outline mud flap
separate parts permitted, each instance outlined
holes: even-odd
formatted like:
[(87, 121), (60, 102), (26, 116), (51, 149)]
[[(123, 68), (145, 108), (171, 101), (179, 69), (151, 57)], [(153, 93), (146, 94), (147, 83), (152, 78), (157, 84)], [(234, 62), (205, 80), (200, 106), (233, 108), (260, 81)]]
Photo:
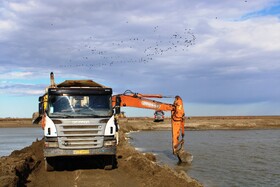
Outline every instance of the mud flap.
[(55, 164), (54, 160), (51, 160), (51, 158), (44, 158), (45, 170), (46, 171), (54, 171), (54, 164)]

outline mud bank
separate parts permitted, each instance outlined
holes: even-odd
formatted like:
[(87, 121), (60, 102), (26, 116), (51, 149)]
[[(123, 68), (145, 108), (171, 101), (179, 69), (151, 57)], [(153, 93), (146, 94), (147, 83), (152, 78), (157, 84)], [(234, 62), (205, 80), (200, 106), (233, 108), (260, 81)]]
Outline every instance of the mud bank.
[(188, 118), (186, 121), (186, 127), (190, 129), (199, 130), (230, 130), (235, 129), (239, 130), (244, 129), (269, 129), (280, 128), (280, 116), (213, 116), (209, 117), (196, 117)]
[[(185, 123), (185, 129), (188, 130), (235, 130), (245, 129), (243, 130), (252, 129), (269, 129), (280, 128), (280, 116), (209, 116), (207, 117), (192, 117), (186, 118)], [(154, 123), (152, 118), (126, 118), (121, 120), (128, 122), (133, 125), (128, 126), (129, 130), (171, 130), (171, 122), (170, 118), (166, 118), (163, 122)], [(141, 123), (138, 122), (141, 121)]]
[[(140, 128), (136, 128), (135, 121), (131, 122), (122, 119), (120, 123), (121, 128), (120, 137), (120, 142), (117, 153), (117, 166), (115, 169), (107, 171), (103, 169), (98, 165), (93, 165), (89, 168), (88, 166), (77, 166), (53, 172), (47, 172), (44, 170), (43, 149), (43, 142), (42, 140), (35, 142), (30, 146), (18, 151), (14, 151), (10, 156), (0, 158), (0, 178), (1, 186), (66, 186), (146, 186), (187, 186), (194, 187), (203, 186), (198, 182), (191, 178), (183, 171), (177, 172), (166, 166), (160, 166), (155, 163), (156, 158), (151, 154), (142, 154), (136, 151), (126, 140), (125, 133), (131, 130), (149, 129), (149, 125), (139, 125)], [(139, 121), (137, 122), (141, 124), (143, 122)]]

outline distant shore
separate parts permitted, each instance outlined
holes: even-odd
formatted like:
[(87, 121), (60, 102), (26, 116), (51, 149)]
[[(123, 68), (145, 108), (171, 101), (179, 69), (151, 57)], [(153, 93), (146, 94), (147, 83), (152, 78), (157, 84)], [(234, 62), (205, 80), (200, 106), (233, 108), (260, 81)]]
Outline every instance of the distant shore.
[[(185, 125), (186, 130), (216, 130), (237, 129), (269, 129), (280, 128), (280, 116), (208, 116), (202, 117), (192, 117), (186, 118)], [(130, 117), (126, 118), (120, 118), (120, 125), (122, 121), (128, 121), (135, 125), (129, 127), (133, 129), (127, 129), (130, 130), (171, 130), (171, 122), (170, 118), (166, 118), (163, 122), (154, 122), (153, 118), (145, 117)], [(32, 125), (32, 118), (0, 118), (0, 128), (20, 128), (29, 127), (40, 128), (40, 125)]]
[(40, 125), (33, 125), (32, 123), (32, 119), (30, 118), (0, 118), (0, 128), (18, 128), (35, 127), (40, 127)]
[[(190, 117), (185, 120), (185, 130), (224, 130), (255, 129), (273, 129), (280, 128), (280, 116), (206, 116), (204, 117)], [(136, 122), (134, 126), (129, 127), (133, 129), (127, 129), (130, 130), (171, 130), (171, 119), (169, 118), (165, 119), (164, 122), (153, 122), (153, 118), (124, 118), (119, 121), (128, 121), (132, 123)], [(141, 121), (141, 123), (138, 122)]]

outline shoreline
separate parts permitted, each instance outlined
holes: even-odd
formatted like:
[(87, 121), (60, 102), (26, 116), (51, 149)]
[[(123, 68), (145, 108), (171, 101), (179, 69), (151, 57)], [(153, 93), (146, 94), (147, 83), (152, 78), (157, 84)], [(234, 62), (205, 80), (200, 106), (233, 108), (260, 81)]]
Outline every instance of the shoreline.
[(0, 118), (0, 128), (24, 128), (29, 127), (33, 128), (42, 127), (39, 125), (33, 125), (32, 123), (32, 119), (30, 118)]
[[(186, 118), (185, 123), (185, 130), (243, 130), (248, 130), (255, 129), (253, 130), (262, 129), (276, 129), (280, 128), (280, 116), (199, 116), (197, 117), (192, 117)], [(129, 128), (132, 130), (171, 130), (171, 118), (165, 118), (164, 122), (154, 122), (153, 118), (145, 117), (130, 117), (126, 118), (119, 118), (120, 123), (124, 122), (128, 122), (134, 125)], [(0, 128), (24, 128), (28, 127), (33, 128), (41, 128), (41, 125), (32, 125), (32, 118), (0, 118)]]
[[(207, 117), (197, 117), (187, 118), (185, 121), (185, 131), (192, 130), (251, 130), (274, 129), (280, 129), (280, 116), (213, 116)], [(121, 118), (120, 121), (135, 123), (129, 130), (143, 130), (141, 131), (150, 130), (171, 130), (171, 119), (167, 118), (162, 122), (153, 122), (153, 118)], [(141, 121), (141, 123), (138, 122)]]

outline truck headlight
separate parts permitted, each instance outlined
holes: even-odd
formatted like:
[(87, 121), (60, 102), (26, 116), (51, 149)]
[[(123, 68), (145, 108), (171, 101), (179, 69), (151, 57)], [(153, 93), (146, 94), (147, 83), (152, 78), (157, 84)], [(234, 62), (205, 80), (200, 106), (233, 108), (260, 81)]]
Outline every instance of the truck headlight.
[(53, 148), (58, 147), (58, 142), (45, 142), (45, 148)]
[(106, 140), (108, 141), (104, 141), (104, 145), (105, 147), (108, 146), (106, 147), (112, 146), (116, 146), (116, 140)]

